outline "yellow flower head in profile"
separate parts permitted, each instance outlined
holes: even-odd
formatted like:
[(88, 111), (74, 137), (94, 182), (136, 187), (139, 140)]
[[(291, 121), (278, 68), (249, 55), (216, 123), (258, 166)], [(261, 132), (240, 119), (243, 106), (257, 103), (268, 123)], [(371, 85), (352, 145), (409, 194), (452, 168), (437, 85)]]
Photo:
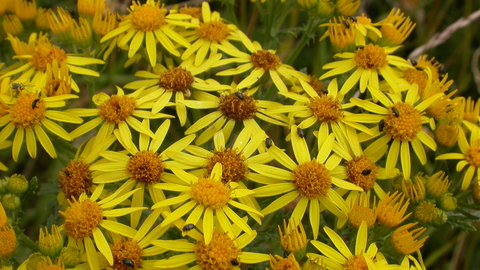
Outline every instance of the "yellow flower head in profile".
[(336, 52), (342, 52), (351, 50), (354, 47), (356, 35), (357, 33), (350, 27), (350, 23), (342, 17), (338, 18), (334, 17), (333, 21), (329, 21), (329, 23), (320, 25), (320, 27), (324, 26), (328, 26), (328, 29), (320, 39), (321, 41), (328, 36), (333, 47)]
[(289, 257), (283, 258), (281, 256), (275, 255), (274, 256), (270, 255), (270, 269), (266, 267), (266, 270), (280, 270), (284, 269), (293, 270), (301, 270), (299, 263), (297, 262), (293, 253), (288, 256)]
[(18, 0), (13, 2), (15, 2), (15, 14), (23, 21), (30, 21), (34, 20), (37, 15), (37, 10), (36, 1), (28, 0)]
[(392, 228), (396, 227), (409, 217), (412, 213), (411, 212), (406, 215), (405, 214), (408, 208), (409, 203), (408, 198), (405, 202), (405, 195), (397, 191), (392, 194), (388, 193), (384, 198), (379, 201), (377, 208), (377, 221), (380, 225), (385, 226)]
[(145, 4), (142, 4), (138, 1), (132, 1), (132, 4), (128, 10), (129, 14), (124, 18), (117, 28), (113, 30), (102, 38), (100, 42), (104, 42), (118, 35), (125, 33), (125, 35), (119, 40), (118, 45), (120, 48), (130, 42), (128, 54), (128, 58), (132, 58), (142, 46), (144, 41), (148, 58), (152, 67), (156, 66), (157, 56), (157, 41), (169, 52), (175, 56), (180, 56), (180, 53), (175, 46), (180, 45), (189, 48), (191, 45), (185, 38), (172, 29), (172, 26), (192, 26), (192, 24), (186, 21), (192, 17), (185, 14), (171, 13), (167, 15), (168, 12), (159, 1), (151, 0), (147, 0)]
[(468, 167), (464, 175), (462, 181), (461, 190), (467, 190), (471, 183), (476, 176), (478, 182), (480, 171), (480, 129), (477, 125), (471, 132), (470, 136), (470, 140), (468, 141), (464, 132), (460, 132), (458, 142), (459, 147), (462, 153), (449, 153), (441, 155), (435, 158), (438, 160), (445, 160), (452, 159), (461, 160), (457, 163), (456, 170), (461, 172), (467, 165)]
[(5, 32), (6, 33), (10, 35), (16, 36), (21, 34), (22, 33), (24, 29), (23, 25), (21, 21), (17, 16), (12, 14), (9, 14), (4, 16), (2, 23), (3, 28)]
[(66, 51), (52, 44), (48, 38), (48, 34), (42, 34), (37, 38), (37, 33), (31, 33), (28, 43), (21, 42), (19, 38), (8, 35), (7, 39), (9, 40), (18, 59), (26, 60), (27, 62), (19, 67), (2, 75), (0, 79), (23, 72), (18, 80), (26, 80), (31, 77), (40, 76), (44, 76), (47, 70), (47, 66), (52, 64), (55, 59), (60, 66), (65, 62), (66, 62), (70, 72), (73, 73), (97, 77), (101, 75), (98, 72), (77, 66), (97, 64), (104, 64), (104, 61), (98, 59), (76, 56), (66, 53)]
[(105, 0), (78, 0), (77, 5), (77, 9), (79, 14), (82, 16), (89, 18), (93, 17), (96, 13), (103, 12), (105, 7)]
[(427, 230), (423, 227), (421, 227), (413, 230), (409, 230), (418, 223), (410, 223), (396, 229), (390, 237), (392, 245), (396, 251), (403, 255), (408, 255), (413, 253), (420, 249), (424, 244), (428, 237), (428, 236), (423, 238), (420, 240), (416, 239)]
[(413, 23), (409, 17), (404, 16), (404, 13), (399, 10), (394, 8), (390, 13), (387, 18), (380, 22), (383, 26), (379, 29), (382, 33), (382, 37), (377, 41), (381, 44), (389, 46), (394, 46), (401, 45), (404, 40), (409, 36), (413, 29), (416, 25), (416, 23)]
[(0, 259), (7, 258), (9, 258), (15, 252), (17, 245), (17, 240), (15, 232), (12, 226), (12, 225), (9, 224), (4, 226), (0, 227)]

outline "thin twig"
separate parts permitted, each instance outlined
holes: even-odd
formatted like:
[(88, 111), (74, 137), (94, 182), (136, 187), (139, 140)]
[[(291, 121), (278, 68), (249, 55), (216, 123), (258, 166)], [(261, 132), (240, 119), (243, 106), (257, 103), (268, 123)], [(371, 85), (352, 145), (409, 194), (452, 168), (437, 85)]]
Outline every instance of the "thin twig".
[(480, 17), (480, 10), (477, 10), (466, 18), (461, 18), (449, 26), (441, 33), (437, 33), (425, 44), (415, 49), (408, 57), (410, 59), (415, 59), (429, 49), (438, 46), (443, 43), (451, 37), (454, 32), (463, 27), (467, 26)]

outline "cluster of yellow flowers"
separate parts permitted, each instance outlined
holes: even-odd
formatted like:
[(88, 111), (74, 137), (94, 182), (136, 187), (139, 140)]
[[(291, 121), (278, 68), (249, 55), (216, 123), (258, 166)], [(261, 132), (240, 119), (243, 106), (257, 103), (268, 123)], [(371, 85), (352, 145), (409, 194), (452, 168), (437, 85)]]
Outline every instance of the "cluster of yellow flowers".
[[(0, 147), (14, 162), (0, 163), (0, 170), (8, 171), (12, 163), (40, 157), (44, 151), (37, 151), (37, 141), (54, 162), (62, 163), (58, 179), (58, 224), (40, 231), (38, 244), (25, 240), (17, 221), (15, 233), (6, 216), (17, 219), (27, 196), (17, 195), (18, 203), (12, 206), (10, 179), (0, 180), (0, 269), (55, 269), (76, 268), (129, 270), (134, 269), (192, 269), (215, 270), (239, 269), (243, 263), (254, 268), (269, 260), (271, 269), (425, 269), (420, 251), (428, 237), (421, 237), (428, 227), (444, 225), (458, 205), (447, 174), (439, 169), (423, 171), (421, 167), (439, 160), (458, 159), (457, 171), (464, 171), (460, 191), (470, 190), (480, 200), (478, 181), (480, 174), (480, 103), (455, 95), (443, 64), (424, 54), (417, 59), (405, 59), (394, 54), (416, 25), (396, 8), (384, 20), (374, 23), (364, 14), (355, 17), (360, 0), (314, 1), (298, 0), (299, 4), (327, 23), (314, 25), (316, 29), (326, 30), (321, 40), (329, 38), (335, 52), (334, 60), (322, 67), (327, 71), (319, 77), (307, 74), (283, 62), (275, 50), (266, 49), (204, 2), (199, 6), (166, 8), (159, 0), (132, 1), (125, 15), (112, 11), (116, 5), (106, 6), (105, 0), (78, 0), (77, 12), (59, 7), (54, 10), (37, 7), (35, 0), (0, 0), (1, 37), (13, 50), (0, 66)], [(268, 218), (283, 213), (286, 209), (289, 221), (278, 227), (284, 256), (274, 255), (276, 243), (263, 241), (272, 254), (263, 253), (250, 243), (266, 238), (261, 233), (283, 221)], [(111, 75), (107, 67), (114, 70), (135, 66), (137, 81), (123, 73), (114, 78), (126, 85), (99, 89), (97, 85)], [(32, 255), (19, 262), (12, 259), (17, 246), (16, 233), (21, 234)], [(278, 1), (278, 6), (296, 2)]]

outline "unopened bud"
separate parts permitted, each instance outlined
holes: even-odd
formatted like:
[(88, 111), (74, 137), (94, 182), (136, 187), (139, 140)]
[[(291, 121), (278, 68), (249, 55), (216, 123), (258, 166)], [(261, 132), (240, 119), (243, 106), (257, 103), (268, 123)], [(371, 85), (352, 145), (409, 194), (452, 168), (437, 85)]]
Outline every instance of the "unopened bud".
[(17, 195), (22, 195), (28, 188), (29, 183), (25, 176), (18, 174), (14, 174), (8, 179), (7, 190), (11, 193)]
[(1, 201), (2, 204), (5, 210), (10, 211), (16, 210), (16, 209), (20, 208), (21, 204), (21, 201), (19, 197), (13, 194), (9, 194), (3, 195)]

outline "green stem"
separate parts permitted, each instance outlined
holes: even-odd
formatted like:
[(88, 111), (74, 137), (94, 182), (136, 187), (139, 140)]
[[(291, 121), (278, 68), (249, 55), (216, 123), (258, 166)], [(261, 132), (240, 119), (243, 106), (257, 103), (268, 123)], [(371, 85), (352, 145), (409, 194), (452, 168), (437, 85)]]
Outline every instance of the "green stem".
[(315, 38), (315, 32), (317, 29), (319, 24), (319, 20), (318, 18), (310, 17), (305, 28), (305, 32), (302, 36), (301, 39), (293, 51), (284, 63), (288, 65), (291, 65), (305, 46), (310, 40), (310, 39)]
[(29, 238), (24, 234), (23, 233), (19, 235), (19, 241), (32, 250), (32, 251), (39, 252), (39, 248), (37, 244), (35, 243)]
[(68, 151), (72, 153), (73, 153), (74, 156), (78, 149), (71, 144), (61, 139), (60, 139), (56, 136), (50, 136), (50, 137), (53, 141), (54, 145), (59, 146)]

